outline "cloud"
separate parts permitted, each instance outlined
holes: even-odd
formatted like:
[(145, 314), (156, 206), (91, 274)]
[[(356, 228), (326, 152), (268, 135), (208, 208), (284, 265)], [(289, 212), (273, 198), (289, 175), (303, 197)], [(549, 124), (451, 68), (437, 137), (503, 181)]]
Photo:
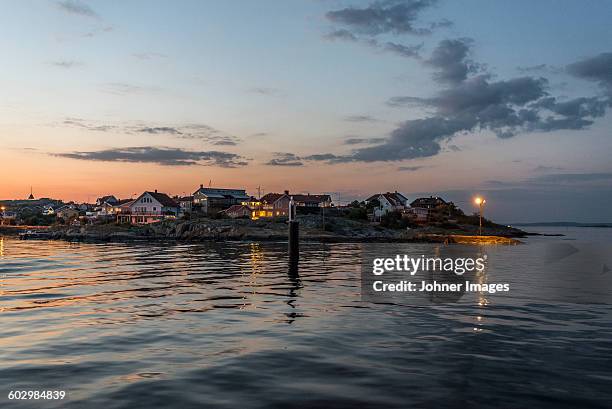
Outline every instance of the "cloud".
[(110, 83), (103, 84), (103, 91), (116, 95), (124, 96), (126, 95), (141, 94), (153, 91), (160, 91), (156, 88), (150, 87), (145, 87), (133, 84), (125, 83), (116, 82)]
[(452, 22), (446, 19), (427, 24), (421, 24), (419, 20), (421, 12), (433, 6), (438, 1), (434, 0), (387, 0), (383, 1), (377, 1), (364, 8), (356, 8), (352, 7), (331, 11), (325, 14), (328, 20), (341, 28), (336, 27), (330, 32), (324, 35), (325, 39), (333, 41), (342, 41), (358, 43), (370, 47), (379, 51), (390, 52), (403, 57), (419, 59), (423, 44), (413, 45), (407, 45), (391, 41), (381, 42), (376, 37), (380, 35), (415, 35), (419, 36), (431, 34), (435, 30), (452, 26)]
[(377, 1), (364, 8), (346, 8), (328, 12), (325, 16), (332, 22), (344, 26), (358, 33), (369, 35), (375, 35), (391, 33), (394, 34), (405, 34), (422, 35), (431, 33), (431, 28), (421, 27), (415, 26), (421, 12), (430, 7), (436, 2), (432, 0), (388, 0), (386, 1)]
[(392, 42), (388, 42), (384, 44), (383, 48), (385, 51), (389, 51), (394, 53), (403, 57), (412, 58), (420, 58), (420, 52), (424, 45), (423, 43), (416, 45), (412, 45), (408, 46)]
[(441, 41), (432, 53), (431, 57), (424, 62), (438, 70), (434, 75), (434, 79), (439, 82), (453, 84), (459, 83), (467, 78), (468, 74), (475, 73), (482, 69), (482, 66), (476, 63), (469, 58), (473, 40), (465, 37), (460, 39), (446, 40)]
[(65, 0), (57, 2), (58, 7), (62, 10), (67, 13), (83, 16), (94, 18), (98, 18), (100, 17), (90, 6), (83, 2), (78, 0)]
[(300, 158), (294, 154), (288, 153), (277, 152), (273, 154), (275, 157), (266, 163), (266, 165), (273, 166), (279, 166), (296, 167), (303, 166), (303, 162), (301, 162)]
[(597, 82), (610, 98), (612, 98), (612, 52), (606, 52), (593, 57), (587, 58), (569, 65), (566, 68), (568, 73), (576, 77), (591, 81)]
[(92, 38), (100, 34), (111, 32), (115, 29), (113, 26), (105, 26), (103, 27), (97, 28), (91, 31), (82, 34), (81, 37), (90, 38)]
[(303, 159), (309, 161), (325, 161), (331, 163), (339, 163), (344, 161), (344, 157), (329, 153), (324, 153), (326, 154), (315, 154), (307, 156), (304, 156)]
[(358, 37), (356, 36), (348, 30), (346, 29), (338, 29), (324, 35), (324, 38), (334, 41), (336, 40), (351, 41), (358, 41)]
[(451, 145), (446, 146), (447, 149), (452, 152), (458, 152), (462, 150), (459, 146), (453, 144)]
[(180, 135), (184, 135), (177, 128), (171, 127), (146, 127), (138, 129), (135, 131), (137, 132), (153, 134), (163, 134)]
[(52, 65), (61, 68), (67, 69), (77, 67), (83, 65), (81, 62), (69, 60), (57, 60), (59, 61), (54, 61), (50, 63)]
[(423, 104), (423, 98), (414, 97), (410, 96), (396, 96), (388, 99), (386, 103), (388, 106), (395, 107), (415, 106), (419, 106)]
[(399, 171), (406, 171), (413, 172), (421, 169), (425, 167), (426, 166), (401, 166), (396, 169)]
[(521, 66), (517, 67), (518, 71), (523, 74), (529, 74), (535, 72), (558, 74), (562, 72), (562, 69), (548, 64), (537, 64), (539, 65), (525, 66)]
[(62, 125), (77, 127), (85, 129), (90, 131), (103, 132), (115, 131), (119, 129), (117, 126), (104, 124), (98, 124), (78, 118), (67, 117), (62, 121)]
[(444, 18), (437, 22), (430, 23), (430, 30), (434, 30), (438, 28), (448, 28), (453, 26), (454, 24), (453, 22), (445, 18)]
[(348, 145), (367, 144), (381, 143), (386, 139), (384, 138), (362, 138), (350, 137), (352, 138), (347, 138), (344, 142), (344, 144)]
[(603, 117), (611, 104), (612, 80), (612, 54), (606, 53), (569, 65), (567, 69), (572, 75), (598, 83), (606, 94), (602, 96), (590, 96), (565, 99), (550, 95), (549, 81), (542, 77), (525, 76), (503, 80), (493, 81), (491, 74), (479, 72), (485, 67), (470, 60), (472, 41), (467, 39), (442, 40), (425, 64), (434, 68), (433, 79), (447, 87), (430, 97), (397, 96), (390, 99), (386, 104), (397, 107), (418, 106), (431, 110), (425, 118), (407, 120), (401, 123), (379, 144), (356, 149), (347, 154), (334, 156), (328, 163), (394, 161), (435, 156), (446, 150), (455, 150), (449, 144), (456, 135), (471, 132), (490, 131), (500, 138), (510, 138), (519, 133), (548, 132), (559, 130), (580, 130), (588, 128), (598, 118)]
[(414, 45), (405, 45), (393, 42), (380, 42), (372, 38), (363, 39), (358, 37), (346, 30), (336, 30), (324, 36), (324, 38), (334, 41), (336, 40), (340, 40), (359, 43), (382, 52), (389, 52), (407, 58), (420, 59), (421, 57), (420, 53), (423, 48), (424, 44), (422, 43)]
[[(468, 79), (453, 87), (441, 91), (437, 96), (430, 98), (409, 98), (410, 103), (420, 103), (434, 109), (434, 116), (426, 118), (406, 121), (391, 133), (391, 138), (384, 144), (357, 150), (351, 156), (354, 160), (365, 161), (388, 161), (433, 156), (441, 152), (441, 144), (449, 141), (458, 133), (485, 130), (493, 131), (499, 138), (509, 138), (519, 132), (550, 131), (561, 129), (584, 129), (593, 123), (593, 118), (603, 116), (606, 103), (596, 98), (577, 98), (567, 101), (560, 101), (553, 97), (549, 97), (546, 90), (548, 82), (543, 78), (522, 77), (504, 81), (491, 82), (485, 75)], [(399, 99), (395, 99), (392, 103), (397, 105)]]
[(581, 184), (585, 182), (589, 182), (612, 181), (612, 173), (608, 172), (604, 172), (602, 173), (560, 173), (543, 175), (528, 180), (529, 183), (564, 184), (574, 184), (576, 183)]
[(565, 168), (561, 167), (553, 166), (549, 166), (539, 165), (532, 170), (535, 172), (541, 172), (558, 171), (565, 170)]
[(188, 124), (174, 128), (180, 133), (180, 138), (185, 139), (196, 139), (210, 143), (214, 145), (227, 146), (233, 146), (241, 142), (241, 139), (228, 133), (205, 124)]
[[(555, 173), (545, 174), (517, 181), (509, 181), (491, 180), (485, 181), (485, 184), (496, 188), (505, 189), (519, 188), (542, 189), (563, 189), (592, 188), (596, 186), (603, 186), (608, 187), (612, 181), (612, 172), (593, 172), (591, 173)], [(564, 169), (559, 167), (542, 167), (541, 171)], [(534, 171), (539, 171), (537, 167)]]
[(126, 148), (116, 148), (104, 150), (87, 152), (76, 152), (53, 154), (55, 156), (66, 158), (91, 161), (114, 162), (141, 163), (152, 163), (167, 166), (190, 166), (194, 165), (215, 166), (230, 168), (245, 166), (248, 164), (244, 158), (236, 154), (216, 151), (190, 151), (177, 148), (159, 147), (128, 147)]
[(131, 55), (135, 58), (142, 60), (148, 60), (158, 58), (164, 58), (168, 57), (164, 54), (159, 53), (155, 52), (144, 52), (140, 53), (134, 53)]
[(465, 118), (447, 119), (439, 117), (405, 121), (401, 126), (392, 131), (389, 138), (382, 144), (358, 149), (344, 159), (348, 161), (374, 162), (379, 161), (397, 161), (438, 155), (441, 150), (440, 142), (448, 139), (455, 133), (467, 129), (473, 128), (476, 124), (473, 118)]
[(367, 115), (352, 115), (350, 116), (346, 116), (345, 115), (344, 120), (348, 122), (379, 122), (379, 120), (371, 116)]
[(61, 125), (77, 127), (92, 131), (111, 132), (131, 134), (167, 135), (175, 138), (191, 140), (199, 140), (217, 146), (236, 146), (242, 139), (205, 124), (188, 124), (172, 126), (166, 125), (162, 126), (158, 125), (136, 125), (128, 123), (115, 125), (101, 124), (95, 121), (91, 121), (78, 118), (65, 118)]
[(247, 90), (247, 92), (260, 95), (267, 96), (282, 96), (283, 94), (279, 89), (267, 87), (252, 87)]

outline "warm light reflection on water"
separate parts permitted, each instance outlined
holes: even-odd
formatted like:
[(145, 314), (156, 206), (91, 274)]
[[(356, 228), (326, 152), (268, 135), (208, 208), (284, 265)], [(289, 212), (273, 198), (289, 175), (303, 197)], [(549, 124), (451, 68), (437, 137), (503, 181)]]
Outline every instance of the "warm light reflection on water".
[[(70, 400), (54, 406), (79, 408), (224, 407), (258, 408), (271, 407), (404, 407), (408, 404), (428, 408), (434, 396), (438, 407), (449, 407), (451, 401), (474, 407), (494, 400), (504, 407), (546, 407), (552, 395), (554, 402), (568, 401), (583, 409), (603, 403), (602, 398), (611, 398), (608, 386), (612, 364), (612, 314), (609, 306), (547, 304), (522, 292), (505, 295), (477, 293), (464, 295), (456, 303), (422, 306), (364, 303), (360, 296), (360, 261), (367, 244), (303, 244), (298, 272), (289, 269), (285, 243), (133, 244), (78, 244), (0, 239), (0, 359), (0, 398), (7, 388), (61, 386), (69, 390)], [(504, 277), (529, 286), (538, 283), (538, 273), (517, 265), (519, 248), (496, 248), (496, 260), (474, 280), (479, 283), (495, 282)], [(407, 253), (441, 255), (447, 250), (443, 245), (400, 245)], [(475, 256), (493, 250), (474, 248)], [(523, 385), (538, 385), (537, 390), (526, 391)], [(14, 403), (0, 400), (1, 407), (10, 407)], [(576, 384), (577, 374), (589, 381)]]

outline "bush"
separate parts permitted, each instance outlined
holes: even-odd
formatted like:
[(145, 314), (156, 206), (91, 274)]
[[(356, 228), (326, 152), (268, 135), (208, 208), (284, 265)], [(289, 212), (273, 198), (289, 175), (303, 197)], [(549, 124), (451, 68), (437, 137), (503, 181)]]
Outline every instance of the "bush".
[(357, 200), (355, 200), (348, 205), (348, 206), (354, 208), (359, 208), (361, 207), (361, 203)]
[(354, 220), (367, 220), (367, 212), (366, 208), (358, 207), (354, 207), (349, 210), (349, 211), (347, 215), (348, 218)]
[(414, 225), (408, 218), (404, 218), (401, 212), (397, 211), (393, 211), (385, 214), (381, 218), (380, 224), (382, 227), (394, 229), (405, 229)]
[(31, 215), (23, 218), (23, 224), (33, 226), (43, 226), (41, 225), (47, 226), (52, 225), (55, 220), (55, 216), (51, 215), (43, 215), (39, 214), (37, 215)]

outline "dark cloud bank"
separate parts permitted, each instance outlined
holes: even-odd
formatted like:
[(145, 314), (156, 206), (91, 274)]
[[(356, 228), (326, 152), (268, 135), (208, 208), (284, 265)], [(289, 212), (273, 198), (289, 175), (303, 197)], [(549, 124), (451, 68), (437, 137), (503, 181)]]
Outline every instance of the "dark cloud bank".
[(229, 168), (245, 166), (248, 164), (244, 158), (236, 154), (216, 151), (190, 151), (177, 148), (157, 147), (129, 147), (125, 148), (116, 148), (98, 151), (63, 153), (55, 154), (55, 156), (73, 159), (108, 162), (151, 163), (169, 166), (190, 166), (195, 165), (216, 166)]
[(65, 0), (57, 2), (58, 7), (63, 11), (67, 13), (89, 17), (95, 18), (99, 18), (99, 16), (90, 6), (83, 2), (78, 0)]
[[(612, 53), (605, 53), (573, 63), (561, 70), (572, 77), (598, 84), (601, 93), (566, 100), (551, 94), (548, 78), (528, 75), (497, 81), (487, 70), (487, 66), (472, 60), (473, 39), (465, 38), (441, 40), (426, 59), (418, 53), (403, 53), (404, 56), (413, 58), (433, 70), (432, 79), (444, 88), (432, 97), (395, 96), (387, 101), (388, 106), (400, 108), (408, 106), (425, 108), (432, 113), (428, 117), (404, 121), (380, 143), (357, 149), (346, 155), (320, 154), (302, 160), (323, 160), (333, 163), (352, 162), (399, 161), (438, 155), (457, 134), (481, 131), (491, 131), (500, 138), (509, 138), (521, 133), (548, 132), (559, 130), (581, 130), (589, 127), (612, 106)], [(434, 5), (436, 1), (377, 1), (366, 8), (347, 8), (327, 13), (328, 20), (341, 27), (326, 36), (331, 39), (362, 42), (379, 48), (390, 49), (376, 38), (379, 34), (424, 36), (439, 28), (451, 25), (448, 21), (425, 24), (420, 23), (420, 13)], [(408, 47), (397, 43), (396, 51)]]

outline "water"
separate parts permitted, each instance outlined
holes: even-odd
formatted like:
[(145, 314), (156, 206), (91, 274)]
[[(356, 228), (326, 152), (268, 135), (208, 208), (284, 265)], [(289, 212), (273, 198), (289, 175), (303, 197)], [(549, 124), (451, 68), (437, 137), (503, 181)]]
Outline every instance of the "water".
[[(134, 244), (73, 244), (62, 242), (19, 241), (6, 237), (0, 240), (0, 355), (0, 407), (137, 408), (167, 407), (188, 408), (379, 408), (429, 407), (444, 408), (488, 407), (509, 408), (605, 408), (612, 402), (612, 309), (609, 304), (548, 302), (526, 288), (546, 284), (535, 271), (516, 265), (516, 255), (542, 242), (559, 238), (532, 238), (527, 246), (491, 248), (496, 257), (486, 274), (494, 278), (513, 276), (513, 282), (530, 284), (511, 293), (462, 298), (460, 302), (419, 307), (361, 302), (359, 260), (365, 244), (303, 244), (299, 275), (288, 273), (284, 243), (215, 243), (192, 245)], [(10, 390), (63, 389), (69, 394), (64, 401), (11, 401), (6, 398)], [(402, 244), (404, 252), (437, 252), (440, 246), (425, 244)], [(588, 229), (573, 229), (564, 239), (589, 240)], [(612, 229), (600, 230), (597, 239), (612, 239)]]

